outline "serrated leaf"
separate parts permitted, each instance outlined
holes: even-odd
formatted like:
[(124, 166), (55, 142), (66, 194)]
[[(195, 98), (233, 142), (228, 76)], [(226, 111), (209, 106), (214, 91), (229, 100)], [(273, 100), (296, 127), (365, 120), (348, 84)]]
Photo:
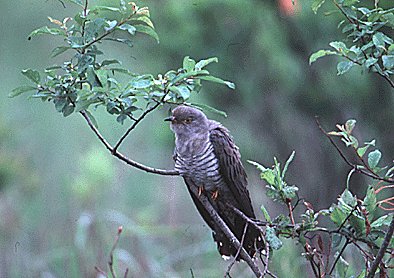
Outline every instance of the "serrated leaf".
[(199, 76), (199, 78), (203, 80), (217, 83), (225, 85), (231, 89), (235, 89), (235, 84), (229, 81), (226, 81), (214, 76), (209, 75), (207, 76)]
[(341, 195), (339, 199), (341, 201), (347, 205), (351, 207), (353, 207), (357, 204), (357, 200), (356, 199), (348, 189), (345, 189), (343, 193)]
[(12, 98), (22, 94), (23, 93), (30, 91), (37, 90), (37, 87), (29, 86), (21, 86), (19, 87), (18, 87), (12, 90), (12, 92), (7, 96), (11, 98)]
[(267, 170), (269, 169), (267, 168), (266, 168), (262, 165), (254, 161), (248, 160), (247, 161), (248, 163), (255, 166), (259, 171), (263, 172)]
[(298, 190), (299, 189), (295, 186), (286, 186), (282, 188), (284, 195), (285, 200), (286, 199), (294, 199), (296, 197), (296, 193)]
[(200, 70), (202, 69), (211, 63), (215, 62), (216, 63), (218, 62), (218, 58), (216, 57), (212, 57), (207, 59), (201, 60), (200, 61), (196, 63), (195, 68), (196, 70)]
[(373, 169), (374, 168), (377, 166), (381, 158), (381, 152), (377, 149), (368, 154), (368, 163), (369, 167)]
[(351, 69), (355, 64), (351, 61), (342, 61), (337, 64), (337, 75), (341, 75), (345, 73)]
[(283, 244), (280, 239), (276, 236), (276, 232), (275, 228), (271, 227), (268, 226), (266, 229), (266, 234), (265, 238), (272, 249), (277, 250), (279, 250), (282, 246)]
[(328, 50), (320, 50), (312, 54), (311, 55), (309, 59), (309, 63), (310, 65), (318, 59), (325, 56), (329, 55), (338, 54), (334, 51)]
[(26, 70), (22, 70), (22, 74), (32, 81), (33, 82), (37, 84), (39, 84), (41, 79), (40, 80), (40, 75), (38, 71), (30, 69), (24, 69)]
[(55, 57), (61, 54), (70, 49), (72, 48), (64, 46), (60, 46), (55, 48), (54, 48), (51, 53), (51, 57)]
[(339, 209), (340, 208), (336, 206), (332, 211), (330, 214), (330, 218), (338, 227), (342, 225), (347, 216), (343, 211)]
[(145, 25), (141, 25), (139, 24), (134, 26), (135, 27), (137, 32), (144, 33), (152, 37), (159, 43), (159, 38), (157, 34), (153, 28)]
[(28, 37), (29, 40), (33, 37), (37, 35), (47, 34), (54, 35), (61, 35), (65, 36), (65, 32), (61, 29), (55, 28), (49, 28), (48, 26), (44, 26), (42, 27), (37, 29), (31, 32)]
[(205, 111), (208, 111), (222, 116), (226, 118), (227, 117), (227, 113), (205, 104), (192, 103), (189, 105), (194, 106), (200, 108)]
[(313, 12), (316, 14), (318, 10), (322, 5), (325, 1), (326, 0), (313, 0), (311, 7)]

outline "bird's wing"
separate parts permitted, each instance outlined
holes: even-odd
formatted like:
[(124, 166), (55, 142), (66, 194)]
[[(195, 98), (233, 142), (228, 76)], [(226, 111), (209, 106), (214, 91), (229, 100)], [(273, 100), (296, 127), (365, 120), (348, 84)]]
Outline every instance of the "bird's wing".
[(210, 140), (213, 145), (215, 154), (219, 161), (220, 172), (230, 190), (234, 196), (235, 200), (240, 206), (233, 204), (249, 217), (255, 218), (249, 195), (247, 188), (247, 178), (246, 173), (240, 159), (240, 154), (238, 148), (235, 144), (227, 129), (219, 123), (212, 121), (210, 133)]

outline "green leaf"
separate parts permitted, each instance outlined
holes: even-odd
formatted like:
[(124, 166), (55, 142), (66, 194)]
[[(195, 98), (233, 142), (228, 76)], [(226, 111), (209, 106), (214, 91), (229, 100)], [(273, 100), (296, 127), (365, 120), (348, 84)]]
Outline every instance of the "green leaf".
[(377, 166), (381, 158), (381, 152), (377, 149), (368, 154), (368, 163), (369, 167), (373, 169), (374, 168)]
[(222, 111), (210, 106), (205, 104), (192, 103), (189, 105), (197, 107), (205, 111), (208, 111), (217, 114), (226, 118), (227, 116), (226, 112)]
[(92, 12), (105, 10), (106, 11), (120, 12), (120, 9), (118, 8), (107, 6), (94, 6), (94, 9), (93, 7)]
[(296, 196), (296, 192), (298, 191), (298, 187), (294, 186), (286, 186), (282, 188), (284, 195), (285, 200), (286, 199), (294, 199)]
[(41, 79), (40, 76), (39, 72), (35, 70), (29, 69), (24, 69), (26, 70), (22, 70), (22, 74), (32, 81), (37, 84), (39, 84)]
[(379, 218), (376, 220), (371, 224), (371, 228), (381, 229), (383, 225), (384, 226), (389, 226), (392, 218), (393, 216), (393, 214), (389, 215), (384, 215)]
[(345, 73), (351, 69), (355, 64), (351, 61), (342, 61), (337, 64), (337, 75), (341, 75)]
[(66, 117), (70, 115), (74, 112), (75, 107), (73, 105), (69, 104), (70, 105), (65, 106), (62, 112), (63, 112), (63, 116)]
[(271, 223), (271, 219), (270, 215), (269, 215), (267, 210), (264, 205), (261, 205), (261, 210), (263, 214), (266, 221), (270, 223)]
[(12, 90), (12, 92), (7, 96), (11, 98), (12, 98), (17, 96), (23, 93), (34, 90), (37, 90), (37, 87), (29, 86), (21, 86), (19, 87), (18, 87)]
[(137, 29), (133, 26), (129, 24), (124, 24), (118, 27), (120, 30), (124, 30), (131, 34), (131, 35), (135, 35), (135, 33)]
[(196, 62), (188, 56), (186, 56), (185, 58), (184, 56), (183, 63), (183, 68), (188, 72), (190, 72), (194, 70), (196, 65)]
[(313, 0), (311, 7), (313, 12), (316, 14), (318, 10), (322, 5), (325, 1), (326, 0)]
[(363, 157), (363, 156), (369, 147), (369, 145), (366, 145), (366, 146), (358, 148), (357, 150), (357, 154), (361, 157)]
[(216, 63), (218, 62), (218, 58), (216, 57), (212, 57), (207, 59), (201, 60), (195, 65), (195, 69), (197, 70), (201, 70), (202, 69), (211, 63), (215, 62)]
[(152, 37), (159, 43), (159, 38), (157, 34), (154, 29), (148, 26), (138, 24), (138, 25), (133, 26), (135, 27), (137, 32), (144, 33)]
[(383, 65), (386, 69), (390, 69), (394, 67), (394, 55), (383, 55), (382, 57)]
[(345, 189), (343, 193), (341, 195), (339, 199), (341, 201), (347, 205), (353, 208), (357, 203), (357, 200), (348, 189)]
[(231, 89), (235, 89), (235, 84), (229, 81), (227, 81), (220, 79), (220, 78), (208, 75), (209, 76), (199, 76), (200, 79), (204, 80), (221, 84), (223, 84), (230, 88)]
[(364, 63), (365, 67), (369, 68), (370, 67), (378, 62), (378, 59), (373, 57), (371, 57), (367, 59)]
[(61, 54), (70, 49), (72, 48), (65, 46), (60, 46), (55, 48), (54, 48), (51, 53), (51, 57), (55, 57)]
[(342, 225), (342, 224), (346, 218), (347, 217), (346, 213), (339, 209), (340, 208), (336, 206), (332, 211), (330, 214), (330, 218), (338, 227)]
[(102, 67), (113, 64), (120, 64), (122, 63), (118, 60), (114, 59), (111, 59), (107, 60), (103, 60), (101, 63), (101, 67)]
[(365, 206), (368, 213), (371, 218), (373, 217), (375, 210), (377, 206), (377, 200), (374, 188), (371, 186), (370, 186), (365, 197), (363, 201), (363, 205)]
[(342, 256), (341, 256), (338, 261), (336, 266), (337, 274), (338, 272), (338, 277), (343, 278), (347, 278), (347, 276), (346, 275), (349, 267), (349, 263), (344, 260)]
[(151, 20), (148, 16), (139, 16), (141, 17), (134, 18), (134, 17), (129, 20), (134, 21), (139, 21), (143, 22), (149, 26), (150, 27), (154, 29), (154, 26)]
[(187, 100), (190, 96), (190, 91), (186, 85), (180, 84), (182, 85), (174, 86), (170, 86), (169, 89), (173, 92), (179, 96), (184, 100)]
[(282, 246), (283, 244), (279, 238), (277, 237), (275, 228), (271, 227), (268, 226), (266, 229), (266, 234), (265, 238), (272, 249), (277, 250), (279, 250)]
[(289, 165), (293, 160), (295, 155), (295, 151), (293, 151), (287, 160), (283, 169), (282, 174), (282, 179), (284, 178), (285, 174), (287, 171)]
[(343, 6), (352, 6), (354, 4), (359, 2), (359, 0), (344, 0), (343, 2)]
[(343, 42), (339, 41), (333, 41), (328, 44), (339, 52), (342, 53), (346, 53), (348, 52), (348, 48), (347, 47)]
[(350, 134), (353, 130), (355, 126), (356, 122), (356, 120), (352, 119), (350, 119), (346, 121), (345, 125), (345, 129), (348, 134)]
[(309, 63), (310, 65), (318, 59), (325, 56), (329, 55), (338, 54), (334, 51), (328, 50), (320, 50), (316, 52), (311, 55), (309, 59)]
[(374, 44), (377, 48), (383, 48), (384, 50), (385, 42), (385, 35), (383, 33), (379, 32), (377, 32), (377, 33), (373, 35), (372, 40)]
[(54, 35), (61, 35), (65, 36), (65, 32), (63, 30), (56, 28), (49, 28), (48, 26), (44, 26), (42, 27), (37, 29), (33, 31), (29, 34), (28, 39), (31, 40), (31, 38), (37, 35), (47, 34)]

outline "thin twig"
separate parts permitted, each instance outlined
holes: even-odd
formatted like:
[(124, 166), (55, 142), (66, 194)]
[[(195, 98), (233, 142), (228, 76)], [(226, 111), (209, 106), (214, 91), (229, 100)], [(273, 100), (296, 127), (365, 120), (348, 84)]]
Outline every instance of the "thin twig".
[(120, 226), (118, 228), (117, 236), (116, 234), (115, 240), (111, 249), (109, 256), (110, 258), (108, 263), (111, 274), (113, 278), (116, 278), (116, 274), (114, 268), (113, 269), (114, 261), (114, 252), (119, 241), (121, 233), (122, 233), (123, 228), (124, 227)]
[(250, 223), (246, 222), (242, 236), (240, 244), (240, 248), (238, 248), (237, 252), (232, 261), (229, 265), (226, 272), (224, 276), (224, 278), (230, 277), (230, 273), (231, 269), (235, 263), (239, 255), (244, 243), (244, 241), (249, 224)]
[(124, 134), (115, 145), (113, 149), (113, 153), (114, 151), (115, 153), (121, 144), (130, 133), (145, 117), (147, 115), (151, 112), (155, 110), (157, 108), (162, 104), (163, 104), (164, 99), (167, 95), (169, 91), (168, 90), (161, 99), (161, 100), (151, 107), (143, 112), (135, 121), (131, 126)]
[(330, 276), (334, 270), (336, 265), (344, 251), (350, 242), (351, 241), (347, 238), (345, 243), (335, 260), (333, 264), (329, 273)]
[(368, 172), (360, 168), (356, 165), (350, 162), (343, 152), (341, 150), (328, 133), (324, 130), (319, 121), (317, 115), (315, 118), (316, 123), (318, 127), (325, 136), (326, 136), (337, 151), (345, 162), (356, 172), (357, 172), (372, 178), (376, 180), (379, 180), (387, 182), (392, 183), (394, 182), (394, 179), (389, 179), (382, 177), (378, 176), (377, 174)]
[(126, 156), (119, 152), (114, 150), (110, 143), (103, 137), (96, 127), (95, 127), (86, 111), (83, 110), (79, 112), (84, 118), (87, 122), (92, 131), (93, 131), (98, 138), (111, 154), (124, 162), (129, 165), (138, 169), (151, 173), (162, 175), (179, 175), (179, 172), (175, 170), (168, 170), (158, 169), (146, 166), (142, 164), (132, 160)]
[(105, 277), (108, 277), (108, 274), (97, 266), (94, 267), (96, 271)]
[(391, 241), (393, 235), (394, 229), (394, 217), (393, 217), (390, 224), (389, 228), (385, 236), (382, 244), (376, 256), (376, 257), (371, 266), (370, 272), (368, 273), (367, 278), (373, 278), (378, 267), (382, 260), (384, 255), (385, 255), (386, 250), (388, 247)]

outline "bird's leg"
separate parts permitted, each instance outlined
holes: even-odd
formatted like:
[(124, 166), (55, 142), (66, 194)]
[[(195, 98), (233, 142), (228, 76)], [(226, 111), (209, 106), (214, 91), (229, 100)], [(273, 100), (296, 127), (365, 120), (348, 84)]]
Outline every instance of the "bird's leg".
[(203, 186), (198, 186), (198, 196), (200, 197), (204, 189)]
[(216, 201), (216, 200), (218, 197), (219, 193), (219, 189), (216, 189), (216, 190), (212, 192), (211, 196), (214, 201)]

